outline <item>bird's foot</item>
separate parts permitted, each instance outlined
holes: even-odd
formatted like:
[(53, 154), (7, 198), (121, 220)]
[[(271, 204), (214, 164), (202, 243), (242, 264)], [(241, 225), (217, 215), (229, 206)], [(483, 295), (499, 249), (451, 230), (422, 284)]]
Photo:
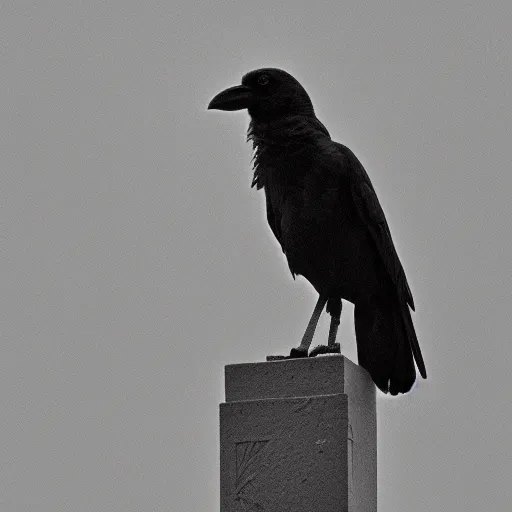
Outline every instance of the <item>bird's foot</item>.
[(307, 350), (305, 350), (298, 348), (292, 348), (290, 352), (290, 354), (287, 358), (289, 359), (298, 358), (308, 357), (308, 353)]
[(299, 348), (292, 348), (289, 356), (267, 356), (266, 360), (269, 361), (283, 360), (288, 359), (303, 358), (308, 357), (308, 355), (307, 350), (303, 350)]
[(319, 345), (317, 346), (310, 352), (309, 357), (313, 357), (324, 354), (341, 354), (340, 345), (339, 343), (335, 343), (331, 345)]

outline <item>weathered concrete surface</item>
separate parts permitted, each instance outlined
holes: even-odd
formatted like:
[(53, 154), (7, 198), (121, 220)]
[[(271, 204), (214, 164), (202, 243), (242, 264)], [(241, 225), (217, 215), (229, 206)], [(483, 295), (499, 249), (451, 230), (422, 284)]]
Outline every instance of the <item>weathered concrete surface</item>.
[(320, 357), (226, 366), (226, 403), (221, 405), (221, 512), (263, 511), (270, 512), (376, 512), (376, 433), (375, 388), (367, 372), (342, 356)]
[(347, 464), (347, 445), (346, 440), (348, 424), (347, 398), (344, 394), (307, 398), (269, 399), (260, 401), (232, 402), (221, 406), (221, 512), (258, 511), (287, 511), (302, 512), (346, 510), (348, 488), (341, 475)]

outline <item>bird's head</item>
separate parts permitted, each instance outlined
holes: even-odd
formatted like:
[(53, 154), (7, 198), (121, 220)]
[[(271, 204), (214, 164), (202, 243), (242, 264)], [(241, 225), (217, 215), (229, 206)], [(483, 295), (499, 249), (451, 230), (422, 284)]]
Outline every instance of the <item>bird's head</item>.
[(231, 87), (221, 92), (213, 98), (207, 108), (230, 111), (247, 109), (253, 120), (269, 121), (289, 116), (303, 115), (311, 117), (315, 116), (313, 106), (307, 93), (298, 81), (292, 76), (283, 70), (272, 68), (265, 68), (248, 72), (242, 79), (241, 85)]

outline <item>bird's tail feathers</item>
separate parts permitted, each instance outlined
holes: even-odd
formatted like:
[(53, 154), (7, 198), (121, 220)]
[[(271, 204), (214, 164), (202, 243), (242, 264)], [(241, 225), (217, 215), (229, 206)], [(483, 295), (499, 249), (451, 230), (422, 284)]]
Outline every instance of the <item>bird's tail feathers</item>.
[(406, 336), (408, 340), (419, 372), (423, 379), (427, 378), (426, 368), (418, 341), (415, 331), (411, 316), (410, 310), (407, 304), (402, 304), (402, 316), (404, 323), (406, 331)]
[(421, 375), (426, 378), (425, 368), (409, 310), (407, 305), (388, 299), (356, 304), (354, 313), (358, 355), (359, 364), (369, 372), (376, 385), (384, 392), (394, 395), (408, 392), (412, 387), (416, 378), (416, 373), (413, 356), (417, 363)]

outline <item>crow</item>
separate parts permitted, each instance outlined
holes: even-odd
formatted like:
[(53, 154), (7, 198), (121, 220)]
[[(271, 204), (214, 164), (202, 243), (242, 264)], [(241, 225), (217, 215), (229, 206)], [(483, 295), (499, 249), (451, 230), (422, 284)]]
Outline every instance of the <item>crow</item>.
[[(207, 108), (228, 111), (247, 109), (251, 118), (247, 136), (253, 145), (254, 186), (265, 192), (267, 221), (286, 257), (292, 276), (301, 275), (307, 279), (320, 295), (300, 345), (290, 351), (290, 358), (313, 356), (323, 353), (336, 353), (340, 351), (336, 338), (342, 307), (342, 299), (353, 302), (358, 364), (366, 369), (379, 389), (392, 395), (409, 392), (416, 379), (415, 361), (422, 378), (426, 378), (426, 371), (410, 313), (415, 308), (410, 288), (392, 240), (390, 230), (373, 186), (363, 166), (349, 148), (332, 140), (325, 126), (317, 119), (310, 97), (298, 81), (287, 72), (272, 67), (252, 71), (243, 76), (241, 84), (222, 91), (211, 100)], [(308, 354), (316, 326), (324, 307), (331, 316), (328, 343), (315, 348)]]

